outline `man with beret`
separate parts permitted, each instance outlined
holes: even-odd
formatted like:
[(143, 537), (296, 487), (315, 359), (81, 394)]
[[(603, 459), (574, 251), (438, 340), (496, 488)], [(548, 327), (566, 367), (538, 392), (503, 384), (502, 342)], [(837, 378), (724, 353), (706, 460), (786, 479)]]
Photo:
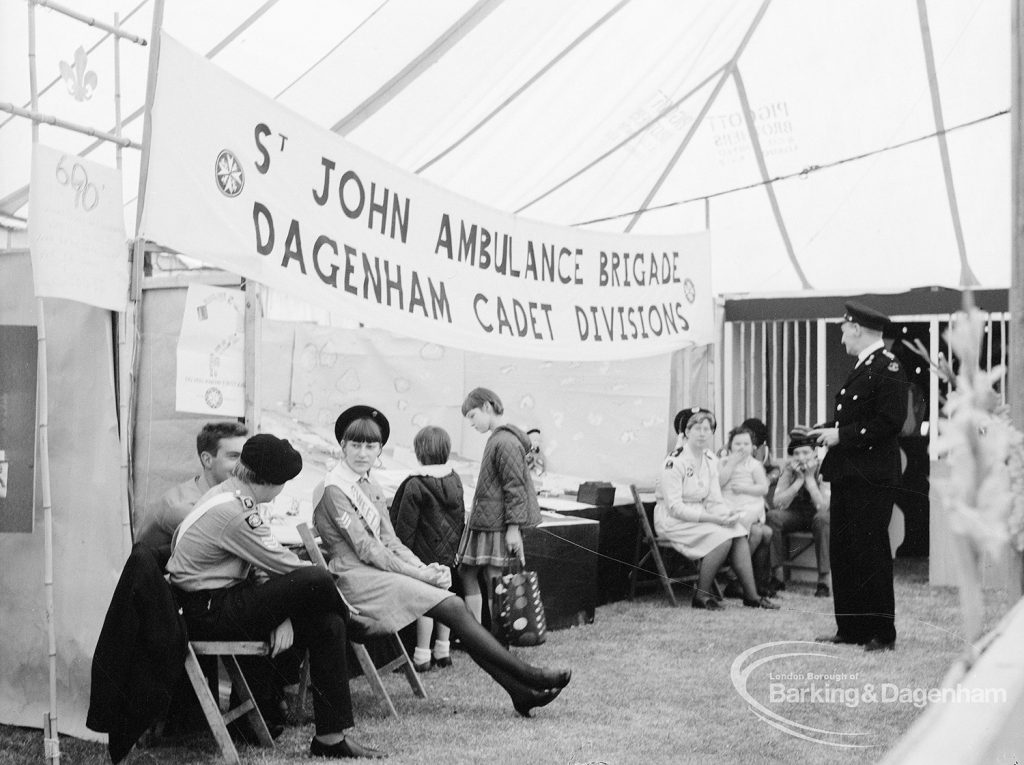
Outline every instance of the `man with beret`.
[(889, 321), (887, 316), (857, 301), (848, 301), (842, 327), (842, 342), (848, 354), (858, 359), (836, 397), (833, 425), (809, 431), (828, 450), (821, 467), (821, 475), (831, 483), (831, 536), (830, 551), (837, 633), (820, 639), (825, 642), (861, 644), (869, 652), (895, 649), (893, 570), (888, 528), (901, 473), (898, 436), (907, 415), (907, 381), (897, 358), (884, 347), (882, 333)]
[(169, 579), (189, 628), (190, 640), (270, 640), (273, 656), (291, 647), (292, 643), (309, 651), (316, 730), (310, 749), (312, 756), (380, 758), (383, 754), (345, 737), (345, 730), (353, 726), (346, 652), (348, 609), (328, 571), (302, 560), (279, 544), (259, 515), (256, 505), (272, 501), (302, 469), (301, 455), (285, 440), (261, 433), (246, 441), (231, 478), (210, 490), (176, 530), (167, 567)]
[(772, 589), (784, 589), (783, 566), (786, 556), (784, 535), (796, 531), (812, 531), (819, 575), (814, 597), (827, 597), (831, 594), (828, 583), (830, 571), (829, 544), (829, 497), (830, 485), (821, 478), (815, 450), (817, 437), (802, 429), (793, 428), (787, 450), (789, 458), (782, 471), (775, 489), (771, 508), (767, 512), (766, 523), (773, 530), (770, 552), (773, 571)]

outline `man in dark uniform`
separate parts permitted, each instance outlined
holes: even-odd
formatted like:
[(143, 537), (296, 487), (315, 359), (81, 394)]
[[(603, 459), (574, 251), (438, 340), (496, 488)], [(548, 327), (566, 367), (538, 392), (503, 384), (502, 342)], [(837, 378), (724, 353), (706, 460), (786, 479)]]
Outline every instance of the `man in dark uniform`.
[(907, 382), (897, 358), (883, 346), (882, 332), (889, 320), (886, 316), (856, 301), (849, 301), (842, 326), (842, 342), (848, 354), (858, 361), (835, 398), (834, 426), (810, 431), (828, 450), (821, 467), (821, 476), (831, 484), (831, 528), (830, 551), (837, 633), (818, 639), (824, 642), (861, 644), (867, 652), (895, 649), (893, 570), (888, 529), (901, 472), (897, 437), (906, 418)]
[(380, 758), (383, 754), (345, 737), (345, 730), (353, 726), (346, 653), (348, 609), (328, 571), (304, 561), (280, 545), (260, 516), (256, 505), (274, 500), (286, 483), (301, 472), (302, 456), (285, 440), (261, 433), (245, 442), (231, 478), (210, 490), (176, 529), (166, 570), (188, 626), (190, 640), (270, 640), (274, 656), (294, 644), (309, 651), (316, 729), (309, 753), (315, 756)]

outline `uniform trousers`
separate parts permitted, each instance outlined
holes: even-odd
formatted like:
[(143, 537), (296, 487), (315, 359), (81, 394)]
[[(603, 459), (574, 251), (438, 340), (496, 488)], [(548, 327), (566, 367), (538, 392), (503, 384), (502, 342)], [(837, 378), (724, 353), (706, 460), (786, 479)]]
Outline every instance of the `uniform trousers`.
[(864, 644), (874, 638), (884, 643), (895, 642), (893, 568), (888, 529), (895, 498), (895, 487), (867, 481), (860, 478), (842, 478), (831, 483), (831, 533), (830, 544), (834, 605), (838, 635)]
[(229, 588), (189, 592), (175, 589), (189, 629), (189, 640), (267, 640), (271, 631), (286, 619), (292, 619), (296, 648), (308, 650), (317, 735), (339, 733), (353, 726), (347, 659), (346, 607), (329, 572), (321, 568), (309, 566), (271, 579), (260, 585), (244, 583)]
[(818, 574), (829, 574), (831, 567), (829, 548), (830, 522), (828, 513), (816, 514), (812, 508), (810, 512), (786, 508), (769, 510), (766, 514), (766, 523), (773, 531), (770, 543), (771, 547), (771, 566), (775, 568), (783, 565), (789, 556), (785, 547), (785, 534), (796, 531), (811, 531), (815, 548)]

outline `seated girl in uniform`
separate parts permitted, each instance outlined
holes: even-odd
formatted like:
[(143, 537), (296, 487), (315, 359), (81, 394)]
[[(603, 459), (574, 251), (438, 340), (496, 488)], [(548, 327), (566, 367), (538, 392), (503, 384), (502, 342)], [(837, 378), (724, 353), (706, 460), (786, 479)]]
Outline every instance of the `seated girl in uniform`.
[(717, 459), (711, 449), (716, 420), (710, 411), (698, 408), (684, 411), (676, 419), (678, 428), (684, 436), (682, 444), (666, 459), (656, 491), (657, 502), (654, 512), (655, 531), (659, 537), (670, 541), (673, 547), (686, 557), (700, 561), (698, 585), (692, 601), (693, 608), (716, 610), (722, 607), (711, 594), (715, 576), (728, 557), (743, 589), (743, 602), (745, 606), (775, 609), (780, 607), (766, 598), (759, 597), (753, 575), (746, 530), (739, 522), (741, 514), (728, 508), (723, 500), (718, 476)]
[(450, 568), (440, 563), (425, 564), (397, 538), (387, 512), (382, 488), (369, 475), (389, 436), (390, 426), (383, 414), (369, 406), (357, 405), (345, 410), (336, 420), (335, 433), (342, 450), (343, 459), (325, 478), (322, 495), (314, 491), (314, 524), (329, 553), (329, 565), (344, 596), (370, 624), (371, 633), (393, 633), (423, 614), (450, 628), (474, 661), (507, 691), (518, 714), (529, 717), (531, 709), (551, 703), (569, 682), (571, 670), (540, 668), (527, 664), (506, 650), (469, 612), (464, 602), (450, 591)]

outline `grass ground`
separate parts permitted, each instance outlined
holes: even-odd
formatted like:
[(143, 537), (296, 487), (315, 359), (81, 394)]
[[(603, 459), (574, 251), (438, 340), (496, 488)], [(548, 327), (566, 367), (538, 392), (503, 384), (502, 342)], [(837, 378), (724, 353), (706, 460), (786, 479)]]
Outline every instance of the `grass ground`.
[[(392, 765), (487, 763), (650, 765), (686, 763), (862, 763), (878, 761), (921, 711), (911, 700), (871, 701), (869, 688), (929, 689), (936, 686), (962, 647), (955, 590), (927, 586), (927, 562), (900, 560), (897, 574), (898, 651), (868, 655), (855, 646), (787, 645), (761, 649), (737, 670), (771, 654), (777, 658), (752, 669), (744, 686), (752, 700), (763, 704), (762, 718), (778, 713), (785, 721), (765, 722), (740, 694), (730, 675), (737, 656), (764, 643), (806, 640), (834, 630), (830, 600), (812, 598), (812, 585), (795, 585), (783, 595), (781, 611), (748, 610), (732, 600), (725, 612), (713, 613), (670, 607), (657, 592), (635, 602), (619, 602), (599, 608), (593, 625), (549, 633), (547, 644), (535, 649), (514, 649), (527, 660), (542, 665), (573, 667), (573, 681), (560, 698), (527, 721), (516, 716), (503, 692), (461, 652), (454, 653), (455, 667), (423, 675), (430, 698), (415, 700), (399, 675), (385, 679), (402, 717), (386, 719), (362, 680), (352, 682), (359, 740), (389, 751)], [(199, 737), (133, 750), (125, 763), (211, 763), (219, 760), (211, 737)], [(312, 724), (287, 729), (272, 751), (240, 746), (242, 762), (270, 765), (306, 760)], [(0, 726), (0, 765), (42, 761), (40, 732)], [(62, 764), (98, 765), (108, 762), (105, 746), (62, 738)], [(997, 592), (987, 592), (988, 627), (1009, 607)], [(816, 699), (812, 685), (834, 695)], [(819, 656), (781, 656), (811, 652)]]

